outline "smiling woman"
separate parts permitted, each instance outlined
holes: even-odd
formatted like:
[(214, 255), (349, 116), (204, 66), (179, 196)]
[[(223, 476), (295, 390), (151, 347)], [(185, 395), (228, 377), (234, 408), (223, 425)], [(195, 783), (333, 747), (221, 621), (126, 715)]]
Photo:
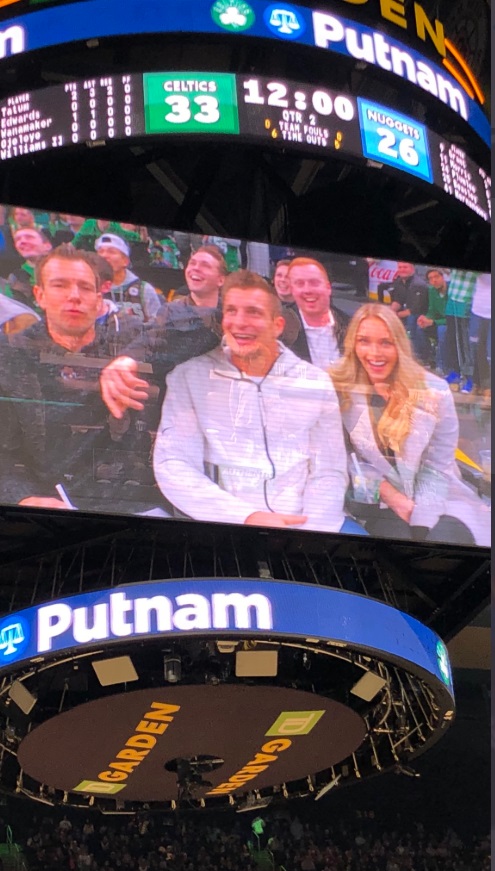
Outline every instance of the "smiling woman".
[(360, 322), (356, 337), (356, 355), (359, 361), (375, 390), (379, 393), (379, 385), (384, 385), (386, 389), (387, 383), (392, 376), (398, 360), (398, 352), (388, 328), (379, 318), (369, 317)]
[(357, 310), (350, 323), (345, 341), (344, 356), (332, 369), (332, 377), (339, 396), (343, 421), (350, 447), (349, 454), (349, 469), (352, 485), (350, 496), (353, 514), (364, 523), (369, 534), (410, 539), (488, 545), (490, 512), (478, 496), (461, 481), (455, 458), (459, 425), (452, 394), (444, 381), (422, 367), (415, 359), (403, 324), (390, 307), (377, 304), (366, 304)]

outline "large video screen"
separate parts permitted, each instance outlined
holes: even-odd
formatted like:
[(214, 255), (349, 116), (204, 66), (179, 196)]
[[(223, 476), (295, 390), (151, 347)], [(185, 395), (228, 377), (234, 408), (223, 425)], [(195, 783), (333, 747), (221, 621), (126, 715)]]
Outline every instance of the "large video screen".
[(30, 507), (189, 520), (486, 547), (490, 544), (491, 275), (474, 271), (298, 249), (283, 246), (6, 205), (0, 208), (0, 467), (2, 504)]
[(0, 161), (4, 161), (53, 149), (86, 143), (90, 146), (132, 137), (202, 135), (234, 136), (266, 146), (272, 145), (294, 150), (307, 150), (316, 154), (350, 156), (390, 167), (429, 183), (468, 207), (488, 223), (491, 218), (491, 178), (459, 145), (442, 138), (419, 121), (381, 104), (331, 89), (305, 83), (229, 73), (169, 71), (100, 76), (15, 95), (0, 100)]

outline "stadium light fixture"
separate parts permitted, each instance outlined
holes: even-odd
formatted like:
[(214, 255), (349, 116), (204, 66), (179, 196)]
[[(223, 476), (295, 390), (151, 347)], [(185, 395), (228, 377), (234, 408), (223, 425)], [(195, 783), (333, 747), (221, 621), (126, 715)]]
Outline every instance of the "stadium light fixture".
[(182, 667), (181, 658), (177, 655), (169, 655), (164, 657), (163, 663), (164, 667), (164, 678), (169, 683), (178, 683), (182, 677)]
[(91, 663), (101, 686), (109, 686), (136, 681), (139, 677), (131, 659), (129, 656), (122, 656), (109, 659), (95, 660)]
[(387, 682), (385, 679), (371, 671), (367, 671), (356, 683), (350, 690), (351, 694), (356, 696), (367, 702), (371, 702), (380, 691), (386, 686)]
[(8, 691), (8, 696), (25, 715), (29, 715), (36, 704), (37, 699), (24, 685), (21, 681), (15, 679)]

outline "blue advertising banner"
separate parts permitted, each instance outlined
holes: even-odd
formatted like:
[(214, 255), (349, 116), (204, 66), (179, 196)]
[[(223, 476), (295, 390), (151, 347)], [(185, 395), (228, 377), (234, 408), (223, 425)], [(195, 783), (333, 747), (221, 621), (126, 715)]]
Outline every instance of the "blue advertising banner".
[(116, 0), (87, 0), (87, 2), (71, 4), (69, 13), (66, 7), (52, 7), (16, 17), (4, 22), (0, 35), (0, 59), (30, 51), (80, 40), (132, 34), (172, 33), (177, 32), (239, 35), (273, 39), (318, 47), (376, 66), (417, 86), (449, 107), (472, 127), (486, 144), (490, 145), (490, 124), (479, 105), (459, 82), (440, 66), (429, 61), (421, 53), (377, 30), (341, 16), (290, 4), (275, 5), (264, 0), (217, 0), (207, 3), (196, 0), (182, 0), (177, 4), (128, 0), (123, 4)]
[(255, 580), (208, 579), (156, 582), (129, 585), (56, 600), (5, 616), (0, 624), (0, 668), (8, 668), (24, 661), (110, 642), (150, 637), (199, 633), (280, 637), (295, 636), (328, 642), (333, 641), (395, 660), (406, 668), (420, 669), (442, 682), (452, 695), (452, 677), (446, 648), (438, 636), (414, 618), (378, 601), (328, 588), (304, 584)]

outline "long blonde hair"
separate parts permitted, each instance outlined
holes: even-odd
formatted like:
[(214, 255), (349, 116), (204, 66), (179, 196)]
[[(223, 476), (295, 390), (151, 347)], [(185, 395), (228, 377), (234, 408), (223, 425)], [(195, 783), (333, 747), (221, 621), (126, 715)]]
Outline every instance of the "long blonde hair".
[(368, 303), (360, 307), (353, 316), (349, 324), (344, 343), (344, 353), (342, 359), (332, 366), (330, 372), (343, 410), (349, 407), (353, 400), (353, 393), (370, 394), (373, 389), (369, 379), (355, 352), (357, 333), (363, 321), (369, 318), (381, 320), (388, 330), (397, 350), (398, 358), (389, 383), (390, 396), (377, 426), (377, 435), (382, 445), (396, 452), (400, 451), (403, 443), (410, 432), (413, 411), (418, 405), (425, 407), (433, 405), (431, 393), (426, 389), (425, 370), (414, 358), (410, 342), (402, 322), (390, 307), (376, 303)]

